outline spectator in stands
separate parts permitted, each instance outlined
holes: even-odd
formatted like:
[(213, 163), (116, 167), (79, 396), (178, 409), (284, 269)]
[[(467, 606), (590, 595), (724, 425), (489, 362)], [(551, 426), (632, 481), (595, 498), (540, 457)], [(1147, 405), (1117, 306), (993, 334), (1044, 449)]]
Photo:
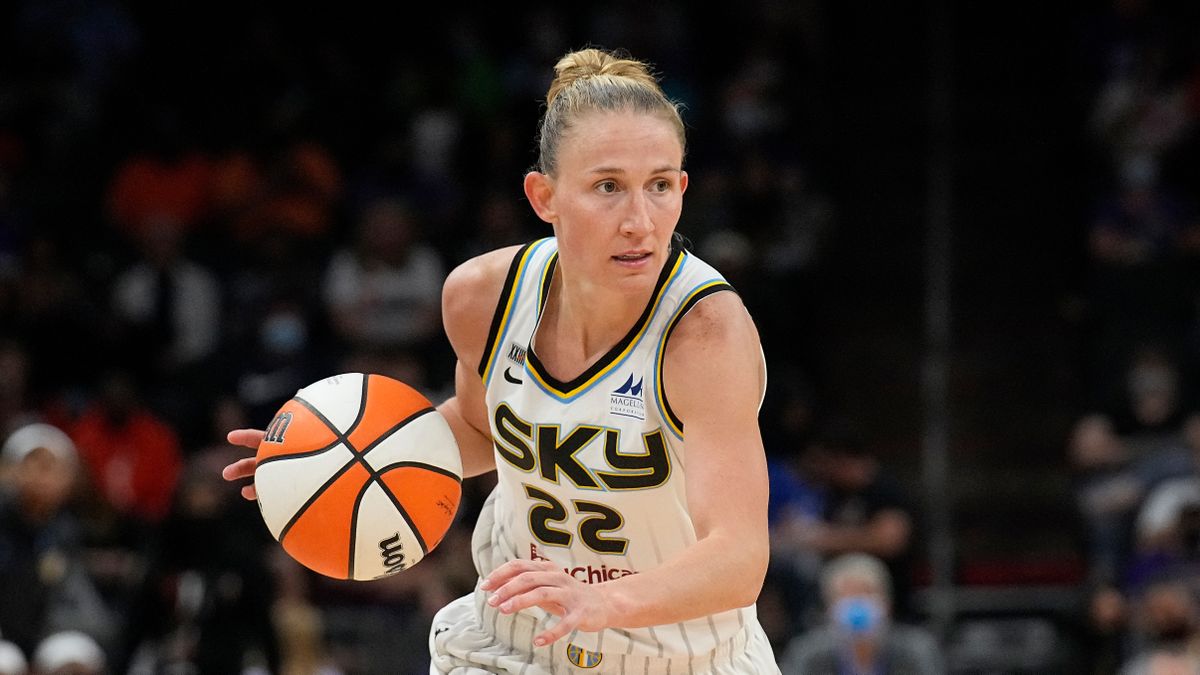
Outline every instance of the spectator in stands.
[(33, 667), (37, 675), (105, 675), (107, 671), (107, 658), (99, 644), (89, 634), (79, 631), (70, 630), (56, 633), (45, 638), (38, 646), (33, 655)]
[(80, 270), (70, 258), (62, 241), (47, 232), (38, 231), (26, 240), (12, 286), (14, 305), (6, 316), (0, 306), (0, 327), (20, 340), (30, 359), (30, 381), (39, 392), (51, 391), (94, 369), (94, 341), (98, 305), (88, 297), (86, 284)]
[(810, 439), (813, 410), (812, 392), (798, 383), (799, 375), (792, 375), (770, 397), (771, 405), (763, 404), (769, 411), (770, 424), (764, 425), (764, 442), (767, 449), (770, 490), (768, 513), (772, 553), (759, 611), (769, 638), (780, 649), (793, 634), (819, 623), (822, 610), (817, 589), (823, 553), (805, 544), (804, 536), (797, 536), (800, 530), (820, 523), (824, 515), (826, 495), (820, 468), (813, 463), (816, 453), (804, 451)]
[(143, 135), (142, 146), (119, 163), (107, 188), (107, 217), (116, 229), (133, 240), (167, 224), (184, 232), (191, 231), (204, 221), (210, 210), (211, 164), (195, 144), (182, 111), (170, 105), (160, 104), (149, 111), (139, 130)]
[(228, 256), (227, 312), (228, 321), (223, 328), (218, 370), (244, 405), (252, 421), (272, 417), (279, 405), (302, 387), (335, 371), (337, 359), (330, 345), (328, 321), (321, 299), (319, 278), (312, 271), (326, 265), (328, 253), (314, 251), (314, 244), (295, 232), (281, 226), (269, 229), (247, 239), (233, 256)]
[[(229, 167), (217, 166), (223, 172), (216, 175), (222, 192), (217, 193), (219, 214), (224, 220), (220, 231), (228, 232), (239, 245), (252, 244), (263, 237), (282, 235), (319, 246), (327, 242), (337, 209), (344, 192), (342, 169), (330, 149), (316, 139), (289, 136), (240, 169), (248, 173), (238, 177), (223, 173)], [(223, 182), (232, 179), (246, 182), (241, 187), (245, 192), (231, 204), (228, 200), (232, 195), (223, 191), (231, 187)]]
[(1083, 416), (1076, 424), (1069, 443), (1069, 450), (1077, 509), (1082, 517), (1089, 574), (1095, 584), (1113, 584), (1126, 564), (1131, 549), (1134, 515), (1146, 489), (1143, 481), (1137, 474), (1131, 452), (1116, 433), (1109, 418), (1099, 413)]
[(162, 527), (162, 542), (148, 563), (149, 574), (143, 589), (139, 626), (131, 626), (131, 639), (141, 638), (159, 657), (154, 672), (193, 670), (200, 673), (239, 673), (246, 664), (257, 663), (271, 672), (278, 672), (275, 631), (270, 618), (275, 587), (265, 563), (268, 553), (277, 546), (267, 533), (253, 504), (247, 504), (220, 476), (220, 468), (230, 460), (228, 444), (212, 445), (192, 454), (184, 467), (174, 504)]
[(1132, 605), (1129, 650), (1132, 654), (1121, 673), (1156, 672), (1184, 672), (1188, 671), (1152, 670), (1151, 665), (1158, 662), (1157, 668), (1165, 668), (1166, 655), (1182, 656), (1191, 659), (1200, 658), (1200, 606), (1196, 603), (1194, 579), (1190, 582), (1183, 580), (1164, 580), (1151, 583)]
[(186, 254), (184, 233), (177, 223), (165, 221), (135, 234), (140, 256), (114, 279), (111, 304), (115, 327), (115, 351), (119, 362), (138, 371), (136, 375), (145, 383), (147, 396), (185, 435), (192, 431), (188, 422), (195, 418), (190, 392), (207, 389), (204, 385), (210, 377), (210, 360), (218, 347), (221, 327), (221, 283), (208, 267), (193, 260)]
[(790, 643), (780, 662), (783, 675), (842, 675), (846, 673), (857, 675), (938, 675), (946, 672), (943, 656), (933, 636), (920, 627), (894, 622), (891, 611), (891, 586), (887, 567), (878, 559), (867, 554), (855, 553), (839, 556), (826, 565), (821, 576), (822, 597), (828, 612), (825, 625), (796, 638)]
[(165, 518), (170, 507), (181, 465), (181, 449), (176, 431), (143, 403), (135, 381), (129, 373), (114, 370), (104, 378), (97, 399), (85, 409), (73, 428), (71, 435), (78, 447), (92, 484), (107, 505), (120, 514), (143, 524), (158, 524)]
[(44, 636), (60, 630), (82, 629), (107, 641), (115, 640), (121, 622), (104, 603), (86, 568), (78, 521), (72, 511), (72, 499), (79, 475), (77, 451), (68, 436), (56, 427), (41, 423), (35, 423), (20, 428), (7, 438), (0, 453), (0, 461), (6, 469), (8, 478), (0, 505), (0, 631), (26, 653), (31, 653)]
[(383, 196), (369, 201), (362, 210), (353, 244), (334, 253), (323, 281), (323, 300), (336, 332), (367, 372), (390, 374), (419, 388), (424, 386), (422, 359), (440, 335), (441, 285), (446, 274), (438, 252), (425, 243), (417, 216), (403, 200)]
[(826, 425), (804, 451), (808, 456), (803, 461), (810, 467), (824, 494), (819, 521), (793, 519), (775, 532), (787, 542), (776, 544), (815, 552), (826, 560), (843, 553), (858, 552), (877, 556), (888, 566), (894, 615), (904, 620), (911, 619), (913, 509), (901, 486), (885, 470), (877, 457), (866, 448), (855, 430), (846, 421), (838, 420)]
[(1096, 390), (1110, 397), (1126, 384), (1109, 376), (1121, 374), (1112, 370), (1112, 364), (1132, 363), (1140, 344), (1161, 344), (1172, 350), (1177, 349), (1194, 312), (1185, 274), (1187, 257), (1192, 255), (1186, 242), (1193, 240), (1196, 227), (1194, 208), (1159, 182), (1157, 166), (1145, 159), (1135, 159), (1123, 164), (1115, 195), (1099, 199), (1089, 225), (1088, 251), (1090, 258), (1088, 298), (1093, 323), (1089, 330), (1092, 343), (1089, 366)]
[[(182, 464), (182, 452), (179, 437), (174, 428), (145, 405), (138, 390), (138, 384), (129, 372), (115, 370), (108, 373), (99, 384), (96, 398), (88, 403), (70, 429), (80, 453), (86, 476), (81, 514), (92, 574), (107, 604), (122, 617), (131, 617), (154, 550), (161, 540), (163, 522), (170, 508)], [(124, 652), (118, 652), (115, 658), (124, 659)]]
[(1145, 456), (1161, 451), (1167, 446), (1180, 446), (1184, 443), (1183, 427), (1190, 412), (1187, 387), (1178, 363), (1164, 347), (1154, 344), (1145, 344), (1135, 350), (1124, 371), (1123, 394), (1115, 408), (1113, 419), (1116, 429), (1135, 456)]
[(188, 258), (185, 252), (184, 232), (174, 223), (162, 222), (138, 236), (139, 258), (114, 280), (112, 307), (115, 314), (123, 323), (122, 339), (138, 352), (136, 361), (154, 363), (153, 375), (173, 376), (185, 368), (201, 361), (213, 352), (217, 344), (220, 314), (220, 283), (211, 271)]
[(5, 640), (0, 640), (0, 675), (27, 675), (28, 671), (28, 662), (22, 650), (13, 643)]
[(1195, 595), (1200, 586), (1200, 493), (1177, 490), (1170, 480), (1161, 486), (1171, 489), (1167, 492), (1152, 492), (1147, 505), (1154, 513), (1154, 529), (1139, 530), (1137, 544), (1118, 585), (1099, 588), (1092, 598), (1092, 621), (1102, 633), (1117, 638), (1116, 648), (1121, 654), (1140, 653), (1149, 648), (1188, 646), (1200, 657), (1200, 643), (1197, 639), (1197, 630), (1200, 626), (1200, 612)]
[(1200, 542), (1195, 539), (1200, 533), (1195, 530), (1194, 514), (1200, 507), (1200, 476), (1193, 474), (1163, 481), (1148, 493), (1138, 512), (1135, 533), (1137, 549), (1142, 556), (1169, 556), (1190, 557), (1199, 553)]
[[(1185, 434), (1180, 372), (1160, 350), (1147, 349), (1140, 352), (1126, 374), (1126, 396), (1115, 411), (1116, 417), (1091, 413), (1078, 421), (1071, 440), (1071, 456), (1077, 501), (1086, 532), (1090, 578), (1098, 604), (1094, 609), (1114, 606), (1113, 599), (1104, 601), (1101, 596), (1127, 588), (1145, 577), (1147, 570), (1174, 563), (1181, 550), (1176, 544), (1178, 517), (1183, 506), (1200, 498), (1200, 452), (1190, 447)], [(1105, 634), (1110, 631), (1114, 615), (1101, 610), (1092, 617)]]
[(1131, 602), (1136, 602), (1146, 585), (1162, 579), (1194, 576), (1200, 557), (1200, 486), (1200, 466), (1197, 451), (1168, 445), (1136, 458), (1105, 416), (1085, 416), (1077, 425), (1072, 442), (1072, 462), (1077, 475), (1076, 495), (1088, 535), (1092, 625), (1110, 650), (1117, 646), (1111, 642), (1129, 627)]
[(276, 581), (277, 593), (271, 607), (272, 620), (278, 637), (280, 666), (277, 672), (286, 675), (314, 674), (319, 675), (342, 675), (343, 671), (338, 666), (330, 653), (328, 630), (322, 610), (311, 602), (309, 583), (313, 577), (312, 573), (279, 549), (269, 556)]
[(1136, 583), (1162, 570), (1187, 565), (1200, 564), (1200, 445), (1193, 444), (1185, 429), (1191, 428), (1194, 433), (1197, 422), (1193, 420), (1179, 430), (1177, 445), (1166, 445), (1141, 461), (1154, 468), (1155, 480), (1143, 480), (1145, 488), (1137, 510), (1132, 537), (1135, 555), (1127, 574), (1130, 583)]
[[(1188, 69), (1179, 67), (1182, 62), (1169, 54), (1163, 31), (1142, 31), (1139, 40), (1114, 44), (1114, 53), (1109, 57), (1110, 69), (1094, 100), (1089, 121), (1092, 133), (1117, 162), (1136, 160), (1155, 162), (1162, 160), (1183, 143), (1196, 118)], [(1112, 3), (1143, 9), (1153, 3)], [(1127, 26), (1136, 26), (1138, 22), (1130, 21)]]

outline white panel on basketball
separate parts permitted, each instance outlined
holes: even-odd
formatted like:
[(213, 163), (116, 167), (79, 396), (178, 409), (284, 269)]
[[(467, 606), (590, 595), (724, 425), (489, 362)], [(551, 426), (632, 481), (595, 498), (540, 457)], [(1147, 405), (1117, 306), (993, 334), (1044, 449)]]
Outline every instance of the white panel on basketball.
[(423, 415), (411, 421), (399, 430), (388, 436), (368, 451), (364, 457), (374, 471), (380, 471), (385, 467), (400, 461), (426, 463), (452, 472), (461, 478), (462, 473), (461, 458), (454, 438), (449, 426), (440, 413), (435, 411)]
[(345, 445), (339, 444), (332, 448), (316, 455), (291, 457), (264, 462), (256, 468), (254, 481), (259, 497), (258, 502), (265, 522), (274, 537), (278, 539), (283, 528), (306, 502), (336, 473), (348, 464), (354, 456)]
[(411, 529), (392, 501), (378, 483), (370, 483), (358, 507), (355, 535), (354, 566), (353, 577), (361, 580), (372, 579), (410, 567), (423, 557), (421, 547)]
[(299, 390), (295, 396), (305, 401), (327, 418), (342, 434), (346, 433), (357, 418), (360, 411), (363, 373), (346, 373), (325, 378)]

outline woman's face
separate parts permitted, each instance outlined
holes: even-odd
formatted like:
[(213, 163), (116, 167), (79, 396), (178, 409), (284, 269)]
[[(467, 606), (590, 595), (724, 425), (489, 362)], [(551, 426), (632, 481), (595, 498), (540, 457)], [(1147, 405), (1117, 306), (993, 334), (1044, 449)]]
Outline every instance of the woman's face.
[(680, 217), (687, 176), (682, 169), (682, 146), (674, 128), (669, 121), (651, 114), (624, 111), (591, 113), (578, 119), (559, 147), (557, 175), (548, 179), (550, 195), (543, 217), (553, 224), (564, 269), (577, 282), (636, 292), (653, 286), (669, 252), (672, 235)]

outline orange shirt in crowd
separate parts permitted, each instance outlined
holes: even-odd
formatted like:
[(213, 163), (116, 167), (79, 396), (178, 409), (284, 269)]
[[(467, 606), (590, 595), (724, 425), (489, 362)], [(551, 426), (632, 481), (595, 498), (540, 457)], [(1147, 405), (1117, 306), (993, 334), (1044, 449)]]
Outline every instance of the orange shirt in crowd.
[(146, 411), (134, 411), (123, 424), (113, 423), (101, 409), (88, 410), (76, 423), (71, 436), (77, 445), (96, 490), (118, 511), (151, 522), (160, 522), (168, 513), (182, 464), (179, 439), (171, 427)]

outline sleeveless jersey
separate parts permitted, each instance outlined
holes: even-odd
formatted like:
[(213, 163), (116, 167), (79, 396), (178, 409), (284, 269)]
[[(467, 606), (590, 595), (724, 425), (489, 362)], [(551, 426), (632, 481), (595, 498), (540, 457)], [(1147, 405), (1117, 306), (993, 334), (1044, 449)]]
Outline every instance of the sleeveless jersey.
[[(581, 582), (596, 583), (652, 569), (696, 541), (685, 492), (686, 448), (683, 424), (672, 411), (662, 381), (664, 349), (675, 325), (702, 297), (733, 288), (709, 265), (685, 251), (673, 251), (661, 271), (649, 302), (635, 325), (604, 357), (569, 383), (554, 379), (540, 363), (531, 344), (557, 262), (557, 242), (551, 237), (527, 244), (516, 254), (505, 282), (479, 369), (485, 388), (499, 482), (472, 539), (476, 566), (482, 578), (511, 558), (548, 559)], [(753, 605), (671, 625), (574, 633), (564, 638), (571, 662), (613, 653), (632, 657), (687, 658), (710, 652), (749, 628), (758, 629)], [(534, 607), (521, 613), (543, 626), (550, 614)]]

